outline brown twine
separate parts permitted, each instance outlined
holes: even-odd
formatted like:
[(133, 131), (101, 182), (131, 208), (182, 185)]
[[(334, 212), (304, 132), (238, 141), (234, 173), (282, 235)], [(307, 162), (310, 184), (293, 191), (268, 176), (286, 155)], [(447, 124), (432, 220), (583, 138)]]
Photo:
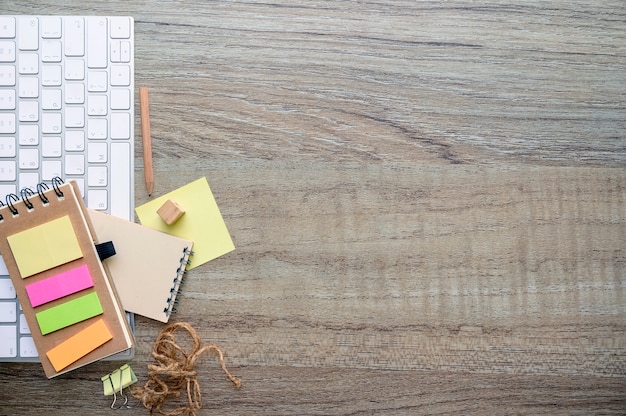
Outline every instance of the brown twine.
[[(144, 386), (138, 386), (132, 389), (132, 395), (142, 403), (153, 414), (157, 412), (165, 416), (190, 415), (196, 415), (196, 410), (203, 408), (200, 388), (197, 379), (197, 372), (194, 368), (197, 360), (203, 353), (213, 351), (218, 354), (221, 367), (228, 378), (238, 389), (241, 385), (241, 381), (235, 377), (227, 370), (222, 352), (218, 346), (214, 344), (203, 345), (196, 331), (187, 323), (181, 322), (168, 325), (159, 334), (152, 348), (152, 355), (158, 364), (148, 364), (148, 373), (149, 379)], [(179, 397), (183, 388), (185, 388), (188, 402), (186, 406), (179, 407), (166, 412), (162, 407), (167, 399)], [(176, 343), (175, 332), (180, 329), (187, 331), (194, 341), (191, 351), (187, 352)]]

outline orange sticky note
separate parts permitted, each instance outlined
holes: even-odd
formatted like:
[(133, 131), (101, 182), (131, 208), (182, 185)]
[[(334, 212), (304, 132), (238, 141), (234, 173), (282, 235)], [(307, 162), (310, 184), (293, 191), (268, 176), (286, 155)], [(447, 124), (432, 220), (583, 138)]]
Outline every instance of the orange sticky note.
[(55, 347), (48, 351), (46, 354), (48, 358), (57, 372), (61, 370), (94, 350), (106, 342), (112, 339), (112, 335), (105, 323), (103, 319), (98, 319), (97, 321)]

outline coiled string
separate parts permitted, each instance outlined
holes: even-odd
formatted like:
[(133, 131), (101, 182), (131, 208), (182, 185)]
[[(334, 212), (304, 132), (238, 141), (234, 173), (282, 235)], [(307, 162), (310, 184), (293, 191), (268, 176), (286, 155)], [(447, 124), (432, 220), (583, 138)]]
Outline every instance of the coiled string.
[[(187, 323), (181, 322), (168, 325), (160, 332), (152, 348), (151, 354), (158, 363), (148, 365), (148, 373), (149, 379), (144, 386), (137, 386), (132, 389), (132, 395), (153, 413), (159, 413), (166, 416), (189, 415), (196, 415), (196, 410), (202, 409), (202, 400), (200, 388), (197, 379), (197, 372), (194, 368), (197, 360), (206, 352), (217, 352), (222, 369), (228, 378), (238, 389), (241, 385), (241, 381), (230, 373), (226, 367), (221, 349), (215, 344), (203, 345), (196, 331)], [(167, 411), (162, 408), (167, 399), (179, 397), (182, 389), (186, 389), (187, 405)], [(184, 330), (191, 336), (193, 343), (192, 350), (188, 352), (176, 343), (175, 333), (179, 330)]]

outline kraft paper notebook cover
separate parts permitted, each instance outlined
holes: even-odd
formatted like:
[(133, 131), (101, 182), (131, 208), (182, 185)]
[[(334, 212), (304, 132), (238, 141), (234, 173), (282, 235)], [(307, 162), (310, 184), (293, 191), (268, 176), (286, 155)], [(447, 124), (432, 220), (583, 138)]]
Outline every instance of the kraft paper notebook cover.
[(111, 215), (88, 209), (89, 215), (93, 224), (96, 236), (99, 242), (112, 241), (117, 254), (106, 259), (103, 263), (114, 283), (124, 309), (162, 322), (167, 323), (174, 307), (191, 253), (193, 242), (158, 231)]
[(40, 183), (36, 191), (22, 191), (21, 198), (13, 194), (7, 196), (7, 206), (0, 207), (0, 249), (35, 343), (46, 376), (50, 378), (133, 347), (134, 342), (131, 330), (114, 288), (100, 261), (96, 250), (93, 229), (77, 185), (73, 182), (64, 184), (59, 180), (53, 182), (52, 190)]

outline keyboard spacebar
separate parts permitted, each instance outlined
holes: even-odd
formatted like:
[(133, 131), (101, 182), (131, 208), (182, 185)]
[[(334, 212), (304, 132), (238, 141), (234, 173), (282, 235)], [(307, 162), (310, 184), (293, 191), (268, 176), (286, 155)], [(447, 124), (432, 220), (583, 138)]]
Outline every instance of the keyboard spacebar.
[(133, 216), (131, 210), (133, 195), (131, 188), (132, 173), (131, 168), (131, 152), (130, 143), (111, 143), (111, 161), (110, 165), (111, 171), (110, 196), (110, 214), (132, 221)]

